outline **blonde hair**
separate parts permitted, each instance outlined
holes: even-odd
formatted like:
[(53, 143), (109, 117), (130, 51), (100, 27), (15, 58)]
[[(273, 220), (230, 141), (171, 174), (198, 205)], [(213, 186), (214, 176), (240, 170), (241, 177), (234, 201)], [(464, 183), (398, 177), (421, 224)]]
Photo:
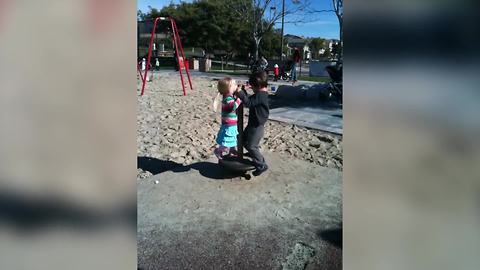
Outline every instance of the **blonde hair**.
[(236, 84), (236, 82), (233, 78), (229, 77), (226, 77), (218, 81), (217, 89), (220, 94), (225, 95), (229, 93), (229, 90), (231, 86)]

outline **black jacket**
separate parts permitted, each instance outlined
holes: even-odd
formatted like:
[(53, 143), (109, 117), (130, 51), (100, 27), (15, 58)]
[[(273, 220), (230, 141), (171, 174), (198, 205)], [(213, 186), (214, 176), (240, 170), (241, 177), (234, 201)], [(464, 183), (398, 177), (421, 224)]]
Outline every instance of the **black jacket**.
[(238, 91), (238, 96), (242, 101), (245, 107), (249, 107), (249, 116), (248, 125), (256, 127), (265, 124), (268, 119), (269, 115), (268, 92), (261, 91), (257, 93), (250, 96), (247, 96), (246, 92), (242, 91)]

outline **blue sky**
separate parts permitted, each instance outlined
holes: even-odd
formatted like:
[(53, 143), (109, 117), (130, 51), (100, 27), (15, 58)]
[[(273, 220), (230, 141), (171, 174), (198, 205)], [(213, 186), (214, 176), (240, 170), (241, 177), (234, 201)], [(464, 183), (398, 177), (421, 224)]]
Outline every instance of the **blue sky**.
[[(318, 13), (307, 22), (295, 25), (296, 24), (285, 24), (285, 34), (303, 35), (309, 37), (335, 38), (338, 39), (339, 35), (338, 31), (339, 31), (338, 21), (334, 13)], [(144, 12), (148, 11), (148, 6), (151, 6), (160, 10), (164, 6), (170, 4), (171, 0), (137, 0), (138, 8)], [(312, 0), (312, 7), (317, 10), (331, 9), (331, 0)], [(287, 7), (292, 0), (286, 0)], [(179, 0), (173, 0), (174, 4), (180, 2)], [(275, 26), (280, 28), (281, 24), (280, 23)], [(184, 1), (188, 3), (192, 1)], [(287, 17), (286, 21), (288, 21)]]

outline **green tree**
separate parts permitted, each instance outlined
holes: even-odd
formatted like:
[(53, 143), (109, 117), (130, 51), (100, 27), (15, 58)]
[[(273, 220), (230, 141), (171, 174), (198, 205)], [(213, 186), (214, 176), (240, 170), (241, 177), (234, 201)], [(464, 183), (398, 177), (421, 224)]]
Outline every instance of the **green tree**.
[[(259, 53), (263, 55), (268, 59), (270, 59), (274, 57), (278, 57), (278, 52), (280, 51), (281, 45), (281, 32), (277, 30), (271, 30), (273, 31), (266, 32), (263, 38), (263, 41), (260, 47)], [(286, 48), (287, 41), (285, 39), (284, 42), (284, 48)]]
[(341, 47), (340, 43), (335, 43), (332, 45), (331, 56), (334, 59), (339, 59), (341, 60), (342, 47)]
[(151, 20), (153, 19), (161, 16), (159, 10), (150, 6), (148, 6), (149, 10), (147, 13), (144, 13), (140, 10), (137, 11), (137, 20), (142, 21)]
[(165, 7), (159, 11), (151, 8), (149, 13), (143, 18), (148, 19), (152, 19), (161, 16), (171, 16), (176, 20), (180, 35), (183, 43), (187, 46), (201, 47), (207, 52), (212, 52), (215, 50), (222, 50), (226, 52), (230, 55), (240, 52), (245, 52), (247, 47), (251, 46), (247, 38), (248, 29), (239, 17), (232, 17), (232, 12), (226, 8), (220, 0), (202, 0), (191, 3), (183, 3), (179, 5), (170, 5)]
[[(282, 1), (276, 0), (232, 0), (230, 1), (223, 1), (225, 5), (244, 21), (249, 26), (254, 45), (254, 55), (256, 60), (258, 60), (260, 45), (265, 36), (271, 32), (274, 26), (283, 17), (294, 15), (299, 16), (311, 3), (307, 0), (292, 0), (291, 5), (285, 7), (285, 9), (282, 8)], [(292, 18), (290, 22), (293, 22), (301, 20)]]
[(322, 49), (328, 49), (328, 45), (325, 40), (326, 39), (318, 38), (312, 38), (309, 43), (310, 50), (313, 52), (312, 58), (317, 58), (320, 56), (319, 51)]
[(329, 0), (331, 1), (332, 9), (321, 10), (311, 9), (310, 13), (314, 14), (317, 13), (330, 12), (334, 12), (338, 20), (339, 26), (339, 39), (340, 39), (338, 47), (334, 50), (336, 50), (335, 55), (341, 60), (343, 56), (343, 13), (344, 15), (343, 6), (343, 0)]
[[(207, 53), (211, 53), (215, 51), (223, 51), (227, 59), (237, 56), (246, 56), (250, 51), (261, 50), (268, 57), (275, 55), (274, 50), (280, 51), (280, 34), (274, 31), (273, 26), (267, 21), (262, 21), (262, 38), (265, 42), (256, 48), (256, 44), (252, 38), (252, 24), (247, 22), (244, 17), (238, 16), (224, 0), (200, 0), (189, 3), (183, 2), (177, 5), (171, 4), (159, 10), (152, 8), (144, 15), (141, 11), (136, 15), (142, 20), (151, 20), (157, 17), (164, 16), (171, 16), (176, 20), (183, 46), (199, 47), (203, 48)], [(162, 25), (158, 31), (171, 31), (169, 25)], [(230, 0), (230, 4), (240, 3), (245, 0)]]

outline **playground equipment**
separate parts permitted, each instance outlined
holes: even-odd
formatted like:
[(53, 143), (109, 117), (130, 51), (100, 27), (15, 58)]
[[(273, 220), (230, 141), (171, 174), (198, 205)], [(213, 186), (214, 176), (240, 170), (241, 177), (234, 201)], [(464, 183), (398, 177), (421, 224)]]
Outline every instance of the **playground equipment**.
[(148, 79), (148, 72), (150, 68), (152, 53), (153, 46), (155, 46), (154, 41), (155, 36), (158, 24), (161, 21), (170, 21), (172, 30), (173, 41), (173, 45), (175, 50), (174, 52), (178, 66), (179, 71), (181, 79), (182, 87), (183, 91), (183, 95), (186, 96), (186, 90), (182, 68), (183, 70), (184, 68), (189, 82), (190, 89), (193, 90), (192, 84), (189, 72), (188, 63), (185, 62), (185, 57), (178, 30), (176, 23), (174, 19), (170, 17), (159, 17), (154, 20), (154, 23), (149, 45), (148, 54), (146, 61), (146, 65), (143, 73), (143, 66), (142, 70), (138, 64), (137, 69), (140, 74), (142, 81), (142, 85), (141, 94), (143, 97), (146, 86)]
[[(238, 157), (232, 157), (226, 156), (219, 160), (219, 164), (226, 169), (230, 171), (243, 173), (244, 175), (248, 171), (254, 170), (255, 168), (253, 162), (249, 159), (244, 158), (243, 148), (244, 134), (244, 125), (243, 121), (244, 117), (244, 106), (242, 102), (237, 110), (238, 119), (237, 124), (238, 133), (237, 139), (238, 143), (237, 145), (238, 153)], [(242, 91), (246, 91), (243, 88)], [(248, 180), (251, 177), (247, 177)]]

